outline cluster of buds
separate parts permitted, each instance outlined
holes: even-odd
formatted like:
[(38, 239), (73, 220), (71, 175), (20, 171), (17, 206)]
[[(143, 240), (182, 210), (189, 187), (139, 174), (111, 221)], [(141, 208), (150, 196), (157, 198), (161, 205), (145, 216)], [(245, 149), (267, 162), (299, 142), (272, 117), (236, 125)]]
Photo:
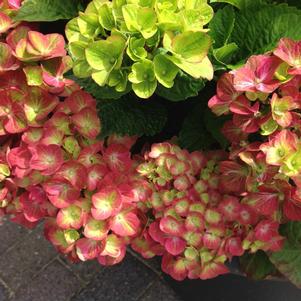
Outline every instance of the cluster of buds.
[(263, 55), (252, 56), (243, 67), (223, 75), (217, 85), (217, 94), (209, 102), (209, 106), (216, 115), (229, 114), (232, 119), (225, 123), (223, 130), (224, 134), (231, 142), (230, 159), (222, 163), (223, 181), (228, 192), (243, 196), (243, 202), (253, 207), (255, 211), (268, 217), (274, 222), (284, 223), (289, 220), (296, 221), (301, 220), (301, 139), (300, 122), (301, 96), (300, 92), (301, 82), (301, 42), (297, 42), (284, 37), (273, 52)]
[(209, 279), (228, 272), (226, 262), (234, 256), (242, 256), (246, 251), (255, 252), (260, 249), (267, 251), (275, 251), (282, 247), (283, 238), (278, 234), (279, 223), (271, 221), (256, 213), (250, 205), (242, 202), (240, 197), (226, 192), (221, 186), (219, 162), (227, 157), (227, 153), (219, 152), (213, 152), (206, 154), (199, 152), (190, 153), (170, 143), (154, 144), (149, 152), (145, 156), (145, 161), (139, 165), (137, 169), (140, 174), (152, 184), (153, 191), (149, 200), (143, 204), (144, 210), (148, 212), (148, 221), (141, 235), (132, 241), (132, 248), (147, 258), (162, 254), (162, 270), (178, 280), (182, 280), (187, 277), (191, 279)]

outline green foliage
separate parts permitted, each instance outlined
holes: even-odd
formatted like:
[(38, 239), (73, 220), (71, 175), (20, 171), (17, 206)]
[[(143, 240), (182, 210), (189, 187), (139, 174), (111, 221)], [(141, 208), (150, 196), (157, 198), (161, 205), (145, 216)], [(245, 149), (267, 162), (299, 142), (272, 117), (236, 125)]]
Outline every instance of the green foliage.
[[(223, 8), (219, 9), (210, 23), (210, 34), (213, 40), (213, 49), (212, 54), (216, 61), (216, 68), (219, 69), (217, 66), (222, 65), (232, 68), (231, 64), (236, 64), (254, 54), (264, 53), (273, 49), (281, 37), (289, 37), (296, 40), (301, 39), (301, 27), (299, 26), (301, 14), (301, 11), (294, 7), (291, 7), (286, 4), (273, 4), (266, 0), (261, 0), (255, 1), (251, 1), (234, 1), (241, 10), (235, 10), (232, 6), (227, 5)], [(232, 1), (217, 1), (220, 2), (234, 2)]]
[(239, 258), (240, 262), (240, 266), (243, 272), (249, 277), (254, 280), (262, 280), (266, 278), (267, 276), (275, 274), (277, 271), (275, 267), (271, 262), (269, 258), (266, 253), (260, 250), (254, 254), (245, 253), (244, 255)]
[(82, 8), (81, 4), (82, 0), (24, 0), (22, 6), (19, 10), (15, 18), (16, 21), (27, 21), (31, 22), (44, 21), (55, 21), (61, 19), (68, 19), (72, 18), (78, 14), (78, 10)]
[(164, 126), (167, 120), (167, 113), (165, 107), (155, 101), (142, 102), (134, 96), (129, 95), (116, 100), (99, 101), (98, 105), (99, 109), (99, 113), (102, 123), (102, 136), (106, 137), (114, 133), (122, 136), (127, 135), (136, 135), (140, 136), (144, 135), (148, 136), (152, 136), (160, 132)]
[(114, 89), (114, 88), (107, 86), (101, 87), (94, 82), (91, 78), (83, 78), (85, 79), (79, 78), (75, 78), (73, 75), (71, 78), (77, 82), (83, 89), (92, 95), (97, 99), (103, 99), (107, 100), (112, 99), (118, 99), (129, 92), (131, 88), (128, 84), (128, 86), (123, 92), (119, 92)]
[(179, 135), (179, 142), (182, 147), (187, 149), (190, 151), (201, 150), (205, 150), (213, 148), (226, 148), (228, 143), (220, 131), (225, 121), (225, 118), (216, 118), (210, 111), (206, 106), (206, 102), (201, 102), (194, 107), (191, 112), (186, 118), (183, 123), (182, 128)]
[[(110, 86), (120, 93), (125, 90), (129, 82), (135, 94), (141, 98), (149, 98), (156, 90), (158, 84), (167, 89), (173, 88), (178, 73), (184, 72), (194, 80), (205, 79), (211, 80), (213, 76), (213, 67), (207, 56), (211, 43), (211, 39), (204, 28), (213, 17), (213, 9), (207, 4), (207, 0), (191, 0), (183, 1), (153, 0), (149, 1), (139, 0), (123, 0), (103, 1), (93, 0), (87, 7), (85, 11), (68, 23), (66, 29), (66, 35), (69, 41), (69, 51), (75, 62), (73, 73), (78, 77), (91, 77), (101, 87)], [(189, 97), (185, 94), (182, 99)]]
[(269, 256), (271, 261), (281, 273), (289, 279), (292, 283), (301, 288), (301, 222), (290, 222), (284, 226), (282, 230), (283, 234), (288, 238), (282, 250), (278, 252), (273, 253)]
[(200, 90), (204, 88), (205, 84), (204, 80), (194, 79), (186, 74), (180, 71), (174, 81), (174, 85), (170, 88), (166, 88), (162, 85), (158, 85), (156, 92), (158, 95), (171, 101), (181, 101), (191, 97), (197, 96)]

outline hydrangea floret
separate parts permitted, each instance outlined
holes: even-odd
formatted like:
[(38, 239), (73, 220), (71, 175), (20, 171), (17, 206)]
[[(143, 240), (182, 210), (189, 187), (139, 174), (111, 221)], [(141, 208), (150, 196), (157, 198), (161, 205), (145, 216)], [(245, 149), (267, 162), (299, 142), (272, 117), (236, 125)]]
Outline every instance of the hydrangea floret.
[(284, 238), (278, 233), (279, 223), (259, 213), (249, 204), (243, 201), (239, 195), (226, 191), (221, 184), (222, 182), (220, 171), (220, 163), (227, 158), (227, 154), (221, 151), (208, 153), (196, 152), (190, 153), (171, 143), (163, 142), (152, 146), (150, 152), (145, 154), (145, 161), (138, 166), (137, 171), (153, 186), (153, 192), (150, 198), (144, 205), (148, 215), (148, 220), (144, 232), (132, 242), (133, 249), (142, 254), (143, 257), (148, 258), (158, 255), (162, 255), (162, 270), (177, 280), (192, 279), (209, 279), (228, 272), (226, 263), (235, 256), (241, 256), (246, 252), (254, 253), (259, 250), (270, 251), (277, 251), (282, 247)]
[(80, 78), (92, 76), (93, 80), (101, 86), (108, 86), (113, 87), (119, 92), (125, 91), (129, 83), (136, 94), (141, 98), (149, 98), (155, 91), (158, 83), (167, 88), (171, 88), (178, 73), (183, 71), (192, 77), (198, 79), (202, 78), (213, 79), (213, 68), (207, 56), (211, 43), (211, 39), (207, 33), (208, 29), (203, 27), (213, 18), (213, 9), (207, 4), (207, 0), (170, 1), (162, 0), (121, 0), (105, 1), (93, 0), (85, 10), (67, 24), (66, 33), (69, 43), (69, 51), (75, 62), (73, 68), (74, 74)]
[(301, 221), (301, 181), (301, 163), (300, 159), (301, 149), (300, 115), (301, 59), (300, 43), (284, 37), (274, 51), (263, 55), (257, 55), (250, 57), (244, 66), (229, 73), (224, 74), (218, 83), (217, 93), (209, 102), (212, 111), (218, 115), (229, 115), (230, 119), (224, 125), (223, 131), (225, 135), (231, 142), (230, 158), (221, 164), (227, 190), (232, 193), (243, 195), (243, 202), (249, 205), (255, 210), (276, 222), (283, 223), (290, 220), (295, 221)]

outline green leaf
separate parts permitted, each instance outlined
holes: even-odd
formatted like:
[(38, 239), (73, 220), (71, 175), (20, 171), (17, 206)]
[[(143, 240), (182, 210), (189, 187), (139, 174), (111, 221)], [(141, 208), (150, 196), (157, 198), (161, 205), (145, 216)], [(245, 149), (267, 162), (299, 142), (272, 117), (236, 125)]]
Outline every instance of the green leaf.
[(207, 130), (203, 121), (203, 108), (201, 105), (197, 105), (192, 111), (186, 118), (183, 123), (182, 128), (179, 134), (179, 143), (181, 147), (190, 150), (188, 151), (203, 150), (210, 149), (214, 141), (210, 134)]
[(223, 64), (227, 64), (230, 63), (231, 59), (233, 58), (234, 54), (236, 54), (239, 49), (237, 45), (235, 43), (232, 43), (225, 45), (217, 49), (215, 49), (213, 50), (213, 54), (216, 60), (221, 63)]
[(228, 42), (232, 42), (236, 43), (240, 50), (236, 56), (237, 61), (241, 59), (246, 58), (253, 54), (265, 53), (265, 52), (273, 49), (282, 37), (289, 37), (297, 40), (301, 39), (301, 29), (300, 25), (301, 11), (293, 7), (289, 7), (285, 4), (280, 5), (265, 5), (260, 8), (253, 7), (243, 11), (237, 12), (235, 25), (231, 36)]
[(254, 280), (262, 280), (266, 278), (267, 276), (275, 274), (277, 271), (275, 267), (271, 262), (269, 258), (266, 253), (262, 251), (259, 251), (254, 254), (250, 254), (246, 253), (242, 256), (239, 258), (242, 271), (249, 277)]
[(180, 71), (176, 77), (174, 81), (174, 85), (170, 88), (166, 88), (159, 84), (155, 93), (162, 97), (167, 99), (171, 101), (181, 101), (191, 97), (197, 96), (199, 91), (204, 88), (205, 84), (204, 80), (199, 79), (195, 79), (188, 75)]
[(272, 253), (270, 256), (271, 261), (281, 273), (285, 276), (294, 284), (301, 289), (301, 222), (290, 222), (282, 229), (284, 235), (288, 238), (282, 250), (277, 252)]
[(61, 19), (70, 19), (78, 15), (78, 11), (82, 8), (81, 4), (82, 0), (24, 0), (21, 7), (19, 10), (15, 18), (16, 21), (27, 21), (31, 22), (36, 21), (55, 21)]
[(212, 112), (210, 109), (206, 108), (205, 110), (204, 119), (205, 126), (207, 130), (211, 135), (219, 144), (221, 148), (226, 149), (229, 144), (227, 140), (221, 132), (221, 130), (225, 122), (228, 118), (228, 116), (222, 116), (218, 117), (214, 114)]
[(91, 95), (97, 99), (118, 99), (129, 92), (131, 90), (131, 86), (127, 84), (126, 90), (122, 92), (118, 92), (112, 87), (107, 86), (103, 87), (101, 87), (94, 82), (91, 78), (85, 78), (81, 79), (73, 77), (70, 77), (74, 80), (86, 91), (91, 94)]
[(222, 3), (227, 3), (232, 5), (240, 9), (245, 9), (252, 6), (258, 6), (266, 3), (266, 0), (210, 0), (210, 3), (217, 3), (215, 2)]
[(209, 30), (210, 28), (209, 34), (212, 38), (214, 42), (214, 49), (219, 48), (227, 44), (233, 30), (235, 22), (235, 15), (233, 7), (229, 6), (227, 6), (222, 9), (219, 9), (212, 20), (209, 25)]
[(164, 126), (167, 120), (167, 113), (165, 107), (154, 101), (156, 100), (141, 102), (143, 101), (139, 100), (132, 96), (127, 97), (123, 97), (117, 100), (103, 101), (99, 101), (99, 112), (102, 123), (102, 136), (105, 137), (115, 133), (123, 136), (126, 135), (136, 135), (141, 136), (143, 135), (152, 136), (160, 132)]

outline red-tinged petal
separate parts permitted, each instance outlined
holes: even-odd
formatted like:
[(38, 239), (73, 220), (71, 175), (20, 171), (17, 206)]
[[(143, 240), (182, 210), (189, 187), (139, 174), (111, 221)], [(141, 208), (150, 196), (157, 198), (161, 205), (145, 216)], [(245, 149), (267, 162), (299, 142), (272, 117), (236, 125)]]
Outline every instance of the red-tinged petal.
[(223, 214), (224, 218), (229, 221), (234, 221), (238, 218), (240, 210), (240, 206), (239, 199), (236, 197), (227, 195), (226, 197), (225, 195), (222, 201), (218, 206), (219, 211)]
[(110, 136), (109, 137), (107, 143), (108, 145), (121, 144), (128, 148), (130, 150), (132, 147), (136, 142), (138, 137), (136, 136), (121, 136), (114, 134)]
[(19, 41), (22, 39), (26, 38), (29, 31), (30, 31), (30, 27), (25, 25), (20, 25), (9, 33), (6, 38), (6, 41), (9, 46), (13, 49), (15, 50)]
[(233, 124), (238, 127), (244, 132), (250, 134), (250, 133), (254, 133), (258, 131), (260, 126), (259, 125), (259, 119), (252, 114), (253, 115), (242, 115), (234, 114), (233, 119)]
[(273, 221), (267, 220), (263, 220), (258, 223), (255, 228), (255, 239), (258, 240), (262, 241), (267, 242), (271, 241), (272, 238), (278, 235), (279, 223)]
[(39, 142), (43, 135), (43, 129), (41, 128), (32, 128), (34, 127), (30, 128), (24, 133), (23, 133), (22, 137), (22, 141), (27, 144), (30, 145), (31, 145), (35, 144)]
[(274, 55), (275, 55), (284, 61), (291, 66), (299, 68), (301, 67), (301, 42), (297, 42), (289, 38), (282, 38), (278, 44), (277, 48), (274, 51)]
[(100, 220), (104, 220), (112, 216), (117, 213), (120, 209), (122, 204), (122, 198), (119, 192), (116, 188), (112, 187), (107, 187), (92, 196), (92, 201), (94, 208), (91, 209), (92, 215), (95, 219)]
[(226, 137), (227, 140), (232, 142), (233, 143), (239, 143), (242, 141), (246, 140), (248, 136), (248, 134), (243, 131), (240, 127), (234, 125), (233, 121), (231, 120), (225, 122), (221, 130), (222, 134)]
[(96, 111), (90, 108), (84, 108), (79, 112), (75, 114), (71, 117), (72, 122), (78, 132), (85, 137), (92, 139), (95, 139), (100, 133), (101, 127), (100, 120), (98, 116)]
[(190, 180), (187, 175), (184, 175), (176, 177), (176, 179), (175, 179), (173, 184), (176, 189), (180, 191), (184, 191), (189, 189), (188, 188), (192, 185), (191, 184)]
[(266, 55), (254, 55), (249, 58), (245, 66), (239, 69), (234, 71), (234, 86), (238, 91), (261, 92), (267, 93), (271, 93), (279, 87), (280, 82), (274, 79), (274, 75), (277, 69), (281, 62), (277, 57)]
[(71, 135), (70, 124), (70, 119), (68, 115), (64, 113), (60, 112), (55, 112), (49, 120), (48, 119), (44, 125), (44, 128), (55, 128), (60, 131), (67, 135)]
[(220, 263), (210, 262), (203, 266), (202, 270), (200, 274), (200, 279), (205, 280), (214, 278), (220, 275), (226, 274), (230, 272), (229, 271), (227, 267), (224, 264)]
[(224, 190), (228, 192), (235, 192), (240, 193), (245, 192), (246, 188), (246, 184), (247, 176), (249, 172), (248, 168), (237, 163), (233, 161), (224, 161), (219, 164), (219, 166), (221, 174), (221, 183)]
[(75, 205), (71, 205), (67, 207), (62, 209), (58, 212), (57, 219), (57, 225), (63, 229), (79, 229), (82, 227), (83, 223), (83, 213), (81, 208)]
[(171, 216), (165, 216), (167, 217), (163, 217), (160, 221), (160, 228), (164, 233), (177, 236), (182, 236), (185, 231), (184, 225), (182, 221), (178, 221), (178, 220)]
[(165, 247), (167, 251), (168, 252), (172, 255), (176, 256), (180, 254), (185, 250), (186, 246), (186, 242), (184, 239), (177, 237), (171, 237), (167, 238), (164, 244)]
[(73, 114), (75, 114), (79, 113), (82, 109), (89, 108), (96, 111), (96, 102), (91, 95), (86, 92), (82, 90), (80, 90), (73, 92), (65, 101), (66, 105), (69, 106), (70, 110)]
[(65, 42), (63, 36), (56, 34), (50, 34), (44, 35), (41, 33), (34, 31), (29, 31), (27, 36), (28, 42), (26, 46), (26, 49), (31, 55), (38, 56), (45, 59), (49, 59), (57, 57), (62, 57), (66, 55), (65, 46)]
[(122, 236), (133, 236), (137, 234), (139, 230), (140, 226), (140, 221), (137, 215), (133, 212), (125, 210), (126, 211), (122, 211), (115, 216), (113, 218), (111, 222), (111, 230), (118, 235)]
[(106, 150), (104, 156), (104, 160), (108, 165), (110, 169), (114, 172), (123, 172), (128, 171), (131, 167), (132, 163), (131, 159), (131, 155), (129, 151), (124, 145), (120, 144), (113, 144), (115, 145), (110, 145)]
[(279, 193), (277, 192), (256, 192), (254, 193), (250, 193), (243, 199), (245, 204), (246, 203), (253, 208), (260, 214), (272, 217), (279, 208)]
[(32, 157), (30, 161), (30, 167), (33, 169), (40, 171), (44, 175), (51, 175), (58, 171), (64, 162), (63, 153), (61, 149), (58, 145), (44, 145), (40, 144), (33, 147), (29, 147)]
[(97, 163), (99, 164), (95, 164), (88, 168), (87, 183), (87, 188), (89, 191), (93, 191), (96, 190), (99, 184), (99, 183), (105, 176), (109, 171), (107, 167), (104, 163)]
[(203, 236), (203, 246), (207, 248), (208, 249), (212, 250), (216, 250), (220, 248), (221, 244), (221, 238), (213, 234), (209, 233), (205, 233)]
[[(13, 55), (10, 46), (4, 43), (0, 42), (0, 73), (3, 72), (5, 72), (11, 70), (15, 70), (19, 68), (20, 64)], [(1, 21), (1, 14), (0, 16), (0, 23)]]
[(31, 154), (27, 147), (22, 147), (17, 147), (10, 150), (7, 155), (7, 159), (10, 166), (15, 167), (15, 166), (24, 169), (28, 169), (30, 165)]
[(60, 169), (57, 171), (56, 175), (57, 177), (61, 177), (69, 181), (75, 188), (79, 190), (83, 189), (86, 184), (86, 176), (87, 172), (85, 167), (80, 163), (76, 162), (78, 161), (71, 160), (62, 165)]
[(295, 203), (291, 200), (287, 200), (289, 201), (285, 201), (283, 205), (283, 210), (284, 214), (289, 220), (294, 221), (301, 221), (301, 207), (294, 204)]
[(151, 237), (154, 241), (158, 242), (162, 245), (164, 245), (167, 235), (163, 232), (161, 231), (160, 226), (160, 221), (158, 220), (155, 221), (150, 224), (150, 225), (148, 230)]
[(126, 247), (123, 247), (121, 252), (119, 256), (118, 257), (104, 256), (98, 256), (98, 262), (102, 265), (106, 266), (110, 266), (115, 265), (119, 263), (124, 259), (126, 252)]
[(254, 102), (256, 103), (252, 105), (250, 101), (243, 95), (240, 95), (236, 100), (231, 103), (230, 107), (230, 111), (233, 113), (241, 115), (248, 115), (252, 114), (253, 115), (259, 112), (259, 102)]
[(4, 33), (10, 29), (13, 24), (13, 22), (9, 16), (2, 12), (0, 12), (0, 34)]
[(190, 161), (192, 166), (193, 172), (193, 174), (198, 174), (205, 165), (206, 165), (207, 161), (206, 157), (203, 153), (198, 151), (195, 151), (190, 154)]
[(84, 166), (89, 167), (97, 163), (103, 163), (104, 161), (100, 153), (103, 149), (103, 144), (102, 142), (98, 142), (88, 147), (86, 147), (82, 149), (78, 158), (78, 162), (82, 163)]
[(173, 206), (175, 209), (176, 213), (180, 216), (184, 217), (187, 216), (190, 204), (190, 203), (189, 199), (185, 198), (180, 198), (174, 202)]
[(257, 220), (258, 220), (258, 216), (257, 215), (251, 207), (247, 205), (243, 204), (240, 209), (238, 220), (241, 224), (246, 225), (252, 225), (256, 224)]
[(171, 152), (170, 151), (171, 145), (168, 143), (157, 143), (152, 145), (151, 150), (148, 154), (149, 157), (152, 158), (157, 159), (160, 155)]
[(47, 130), (44, 130), (43, 136), (41, 140), (40, 139), (40, 144), (46, 145), (56, 145), (61, 146), (63, 142), (64, 137), (64, 133), (56, 128), (52, 127), (53, 128), (47, 128)]
[(187, 260), (183, 258), (179, 258), (177, 259), (176, 259), (172, 266), (171, 272), (170, 275), (173, 278), (178, 281), (182, 281), (187, 277), (188, 273), (186, 265)]
[(91, 260), (97, 257), (103, 251), (104, 247), (104, 243), (100, 241), (96, 241), (92, 239), (84, 238), (80, 238), (76, 243), (76, 251), (78, 256), (81, 261)]
[(204, 217), (201, 213), (195, 212), (190, 212), (187, 216), (185, 220), (185, 228), (189, 231), (201, 231), (203, 230), (205, 226), (205, 222)]
[(92, 218), (89, 218), (84, 228), (84, 233), (85, 237), (90, 238), (96, 240), (102, 240), (106, 238), (110, 228), (108, 221), (102, 221), (96, 220)]
[(32, 87), (29, 91), (29, 95), (25, 98), (24, 105), (24, 111), (29, 122), (32, 122), (41, 120), (48, 116), (55, 108), (58, 105), (59, 101), (58, 97), (51, 95), (38, 87)]
[(109, 256), (115, 258), (121, 257), (119, 256), (122, 255), (125, 248), (125, 243), (124, 239), (114, 234), (109, 234), (106, 239), (105, 242), (104, 248), (100, 255), (103, 256)]
[(244, 250), (242, 247), (242, 242), (240, 238), (238, 237), (231, 237), (227, 239), (225, 245), (225, 252), (231, 255), (232, 256), (241, 256), (244, 254)]
[(212, 111), (215, 115), (220, 116), (226, 114), (230, 113), (229, 109), (230, 105), (232, 102), (232, 100), (225, 100), (221, 99), (216, 95), (209, 100), (208, 105), (208, 106)]
[(266, 163), (273, 165), (280, 166), (285, 159), (292, 154), (297, 151), (298, 139), (296, 134), (288, 130), (282, 130), (275, 135), (269, 142), (265, 143), (260, 146), (260, 150), (266, 155)]
[(44, 188), (48, 198), (53, 205), (58, 208), (65, 208), (69, 206), (73, 203), (80, 198), (80, 191), (71, 186), (68, 181), (57, 180), (53, 179), (43, 183), (43, 188)]

